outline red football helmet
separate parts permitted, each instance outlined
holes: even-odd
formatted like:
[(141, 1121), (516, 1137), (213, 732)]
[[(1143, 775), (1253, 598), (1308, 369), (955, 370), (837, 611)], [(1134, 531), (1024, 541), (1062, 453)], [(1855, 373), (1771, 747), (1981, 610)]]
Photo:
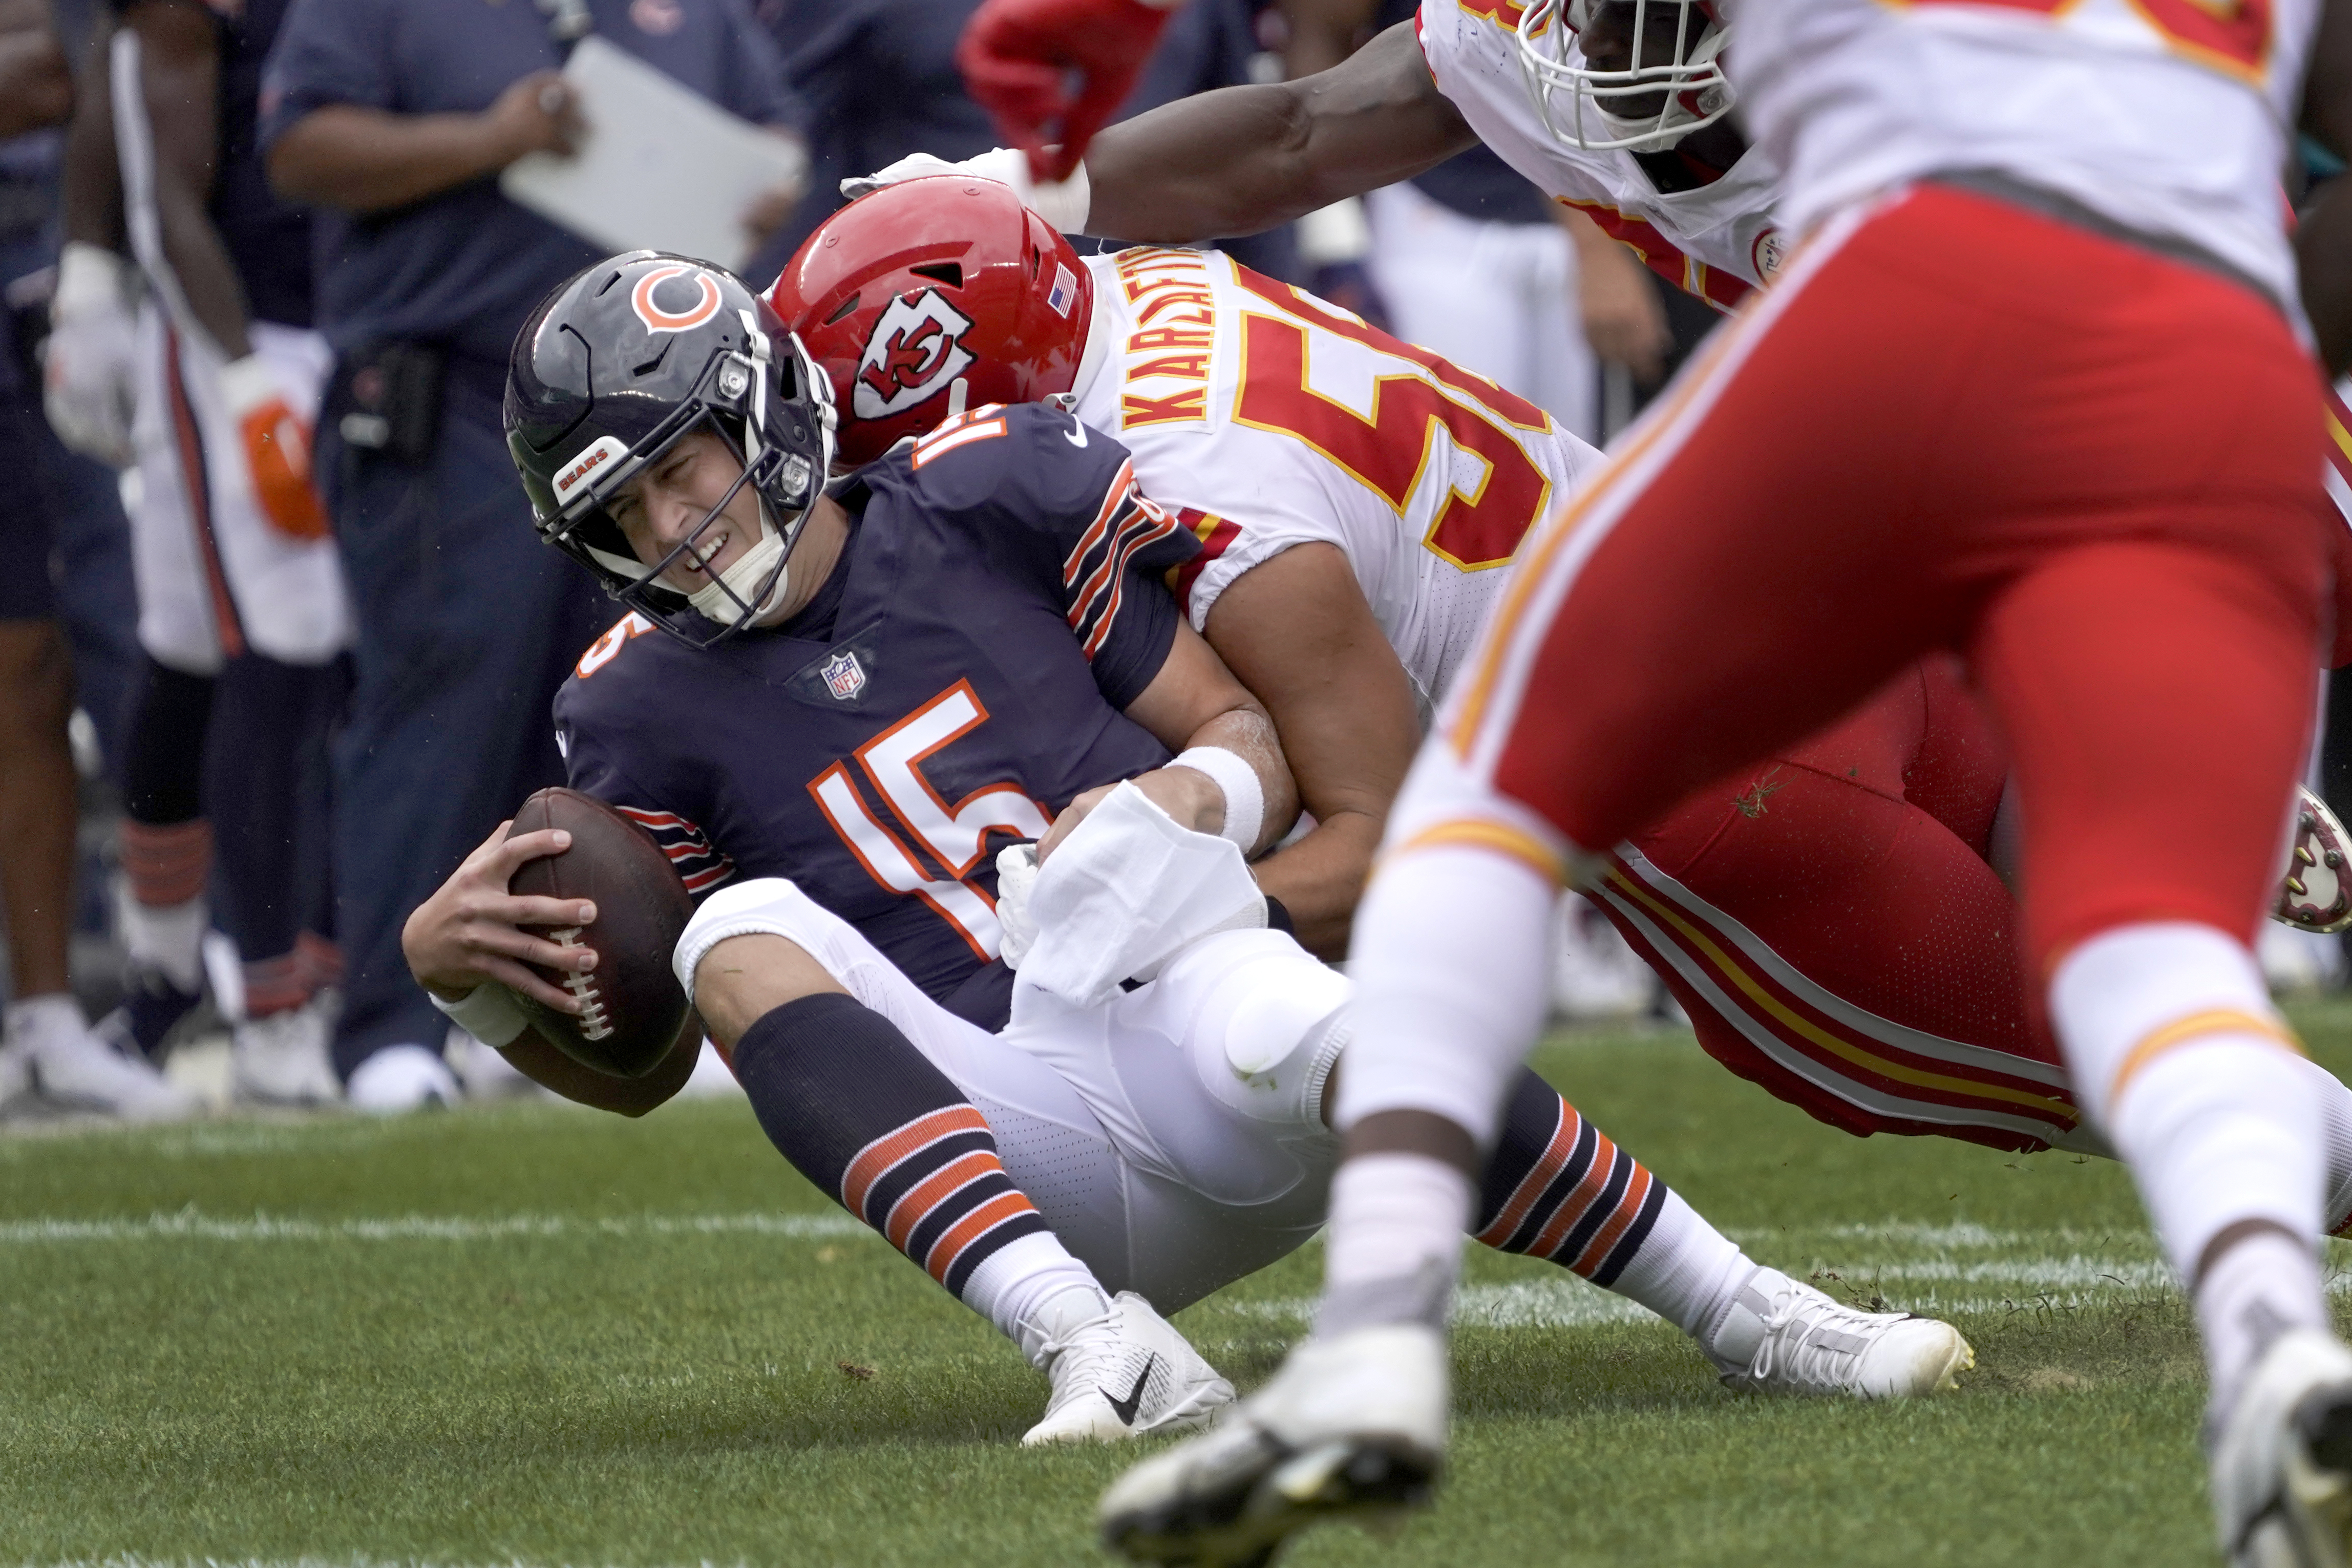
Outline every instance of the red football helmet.
[(769, 291), (769, 303), (833, 380), (840, 420), (839, 459), (850, 467), (874, 461), (904, 437), (923, 435), (962, 406), (1042, 400), (1072, 388), (1094, 304), (1092, 277), (1070, 245), (1003, 184), (967, 176), (939, 176), (890, 185), (842, 208), (810, 236)]

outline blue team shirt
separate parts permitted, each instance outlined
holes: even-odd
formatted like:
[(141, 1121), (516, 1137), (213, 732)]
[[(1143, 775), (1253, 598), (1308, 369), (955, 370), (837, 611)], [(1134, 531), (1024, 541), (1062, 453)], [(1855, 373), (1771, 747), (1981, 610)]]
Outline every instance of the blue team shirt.
[(1124, 447), (1044, 405), (983, 409), (867, 468), (843, 499), (856, 523), (838, 566), (814, 601), (788, 624), (697, 652), (633, 616), (599, 639), (559, 692), (553, 708), (572, 786), (622, 808), (653, 831), (698, 897), (738, 877), (784, 877), (858, 930), (928, 994), (990, 1028), (1001, 1026), (1011, 987), (995, 953), (995, 850), (1035, 833), (1079, 792), (1163, 765), (1169, 751), (1122, 712), (1157, 676), (1176, 635), (1179, 612), (1163, 579), (1200, 549), (1193, 534), (1137, 491)]
[[(320, 216), (318, 324), (339, 350), (392, 338), (435, 342), (502, 373), (512, 337), (541, 297), (604, 252), (502, 197), (493, 174), (390, 213)], [(480, 111), (515, 79), (539, 69), (561, 68), (565, 51), (550, 35), (547, 16), (526, 0), (293, 0), (265, 69), (260, 96), (260, 139), (265, 150), (306, 113), (331, 104), (351, 104), (407, 114)], [(588, 0), (597, 33), (737, 115), (755, 122), (800, 126), (801, 107), (783, 84), (778, 55), (742, 0)]]

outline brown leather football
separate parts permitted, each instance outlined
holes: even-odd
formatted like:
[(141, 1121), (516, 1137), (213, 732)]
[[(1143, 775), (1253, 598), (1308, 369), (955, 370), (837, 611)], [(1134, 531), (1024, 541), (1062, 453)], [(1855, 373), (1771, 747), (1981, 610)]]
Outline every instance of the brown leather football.
[(568, 851), (527, 861), (512, 877), (509, 890), (517, 895), (592, 900), (598, 916), (589, 926), (549, 929), (547, 937), (562, 945), (586, 945), (599, 955), (594, 970), (566, 974), (533, 965), (551, 984), (576, 994), (588, 1005), (583, 1015), (563, 1014), (520, 994), (515, 998), (539, 1034), (583, 1066), (611, 1076), (640, 1079), (656, 1069), (677, 1042), (690, 1009), (670, 965), (673, 951), (694, 910), (690, 898), (662, 849), (646, 829), (599, 800), (568, 788), (549, 788), (532, 795), (513, 816), (512, 835), (561, 827), (572, 835)]

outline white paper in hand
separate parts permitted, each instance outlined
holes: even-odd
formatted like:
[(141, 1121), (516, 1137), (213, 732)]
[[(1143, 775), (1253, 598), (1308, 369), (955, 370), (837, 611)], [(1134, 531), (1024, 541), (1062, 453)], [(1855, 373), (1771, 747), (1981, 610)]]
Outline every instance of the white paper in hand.
[(505, 168), (499, 182), (506, 196), (589, 240), (616, 249), (656, 248), (705, 259), (733, 269), (748, 262), (753, 245), (740, 220), (754, 201), (778, 185), (803, 184), (808, 162), (800, 148), (723, 110), (643, 60), (593, 34), (575, 47), (562, 73), (577, 97), (588, 130), (576, 157), (530, 153)]

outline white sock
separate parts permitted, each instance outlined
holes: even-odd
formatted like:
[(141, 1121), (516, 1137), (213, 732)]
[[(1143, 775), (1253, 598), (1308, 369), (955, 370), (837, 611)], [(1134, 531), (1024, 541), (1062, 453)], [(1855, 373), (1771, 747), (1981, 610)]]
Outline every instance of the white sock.
[[(1459, 1125), (1480, 1146), (1491, 1145), (1505, 1101), (1549, 1010), (1553, 915), (1559, 887), (1537, 863), (1556, 856), (1557, 836), (1526, 809), (1468, 779), (1444, 744), (1424, 746), (1391, 815), (1387, 843), (1396, 847), (1373, 878), (1354, 920), (1349, 968), (1356, 987), (1349, 1011), (1352, 1037), (1339, 1077), (1335, 1123), (1343, 1131), (1374, 1113), (1395, 1110), (1424, 1110)], [(1416, 845), (1423, 830), (1440, 837)]]
[(1703, 1341), (1758, 1267), (1671, 1189), (1643, 1244), (1609, 1289), (1651, 1310), (1685, 1332)]
[(1458, 1271), (1476, 1191), (1468, 1177), (1449, 1164), (1425, 1156), (1402, 1152), (1375, 1154), (1344, 1161), (1333, 1177), (1326, 1245), (1326, 1279), (1315, 1331), (1327, 1335), (1376, 1323), (1423, 1321), (1442, 1327)]
[(132, 962), (159, 968), (182, 992), (194, 993), (202, 989), (203, 975), (201, 944), (210, 920), (205, 900), (201, 896), (176, 904), (157, 906), (143, 904), (131, 895), (126, 885), (120, 885), (116, 900), (117, 928), (126, 953)]
[[(2224, 1230), (2244, 1220), (2268, 1221), (2298, 1239), (2319, 1235), (2323, 1193), (2322, 1116), (2305, 1062), (2288, 1044), (2254, 960), (2242, 945), (2214, 928), (2183, 922), (2150, 922), (2106, 931), (2068, 952), (2052, 979), (2049, 1010), (2082, 1102), (2129, 1164), (2168, 1255), (2183, 1280), (2194, 1279), (2206, 1247)], [(2280, 1260), (2291, 1247), (2247, 1253), (2245, 1242), (2231, 1249), (2231, 1273), (2259, 1282), (2231, 1287), (2257, 1293), (2280, 1325), (2327, 1322), (2315, 1261), (2290, 1268)], [(2207, 1316), (2200, 1289), (2200, 1320), (2215, 1390), (2233, 1388), (2247, 1335), (2241, 1326)], [(2235, 1305), (2223, 1306), (2224, 1316), (2243, 1316)]]
[(77, 1000), (71, 994), (59, 991), (10, 1001), (0, 1014), (0, 1044), (11, 1056), (30, 1057), (56, 1041), (69, 1046), (88, 1032), (88, 1022)]
[(2352, 1089), (2319, 1064), (2305, 1060), (2307, 1090), (2320, 1112), (2324, 1164), (2322, 1234), (2334, 1236), (2352, 1219)]
[(2315, 1247), (2267, 1228), (2232, 1245), (2217, 1258), (2196, 1291), (2194, 1305), (2208, 1359), (2212, 1408), (2222, 1412), (2231, 1407), (2248, 1371), (2280, 1331), (2296, 1327), (2328, 1328), (2319, 1264)]
[(1051, 1335), (1040, 1323), (1045, 1315), (1040, 1311), (1052, 1299), (1075, 1289), (1087, 1291), (1107, 1311), (1109, 1300), (1087, 1266), (1069, 1254), (1058, 1238), (1047, 1231), (1017, 1237), (983, 1260), (965, 1281), (960, 1297), (967, 1306), (989, 1319), (998, 1331), (1022, 1348), (1034, 1365), (1041, 1365), (1039, 1346)]

